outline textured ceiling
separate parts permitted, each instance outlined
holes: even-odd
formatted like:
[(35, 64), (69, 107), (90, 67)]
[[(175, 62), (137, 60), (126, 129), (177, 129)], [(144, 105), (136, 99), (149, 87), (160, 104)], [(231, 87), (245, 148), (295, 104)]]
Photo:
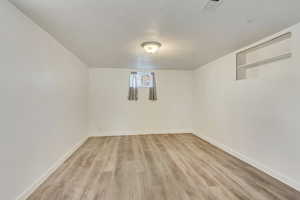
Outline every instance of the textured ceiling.
[[(300, 0), (224, 0), (222, 5), (214, 11), (208, 11), (202, 10), (208, 0), (191, 0), (187, 1), (173, 0), (76, 0), (69, 1), (54, 0), (9, 0), (14, 4), (35, 22), (52, 35), (67, 48), (79, 57), (91, 67), (97, 67), (169, 69), (193, 69), (235, 50), (281, 30), (300, 21)], [(158, 53), (154, 55), (146, 54), (140, 46), (142, 42), (152, 40), (161, 42), (163, 46)]]

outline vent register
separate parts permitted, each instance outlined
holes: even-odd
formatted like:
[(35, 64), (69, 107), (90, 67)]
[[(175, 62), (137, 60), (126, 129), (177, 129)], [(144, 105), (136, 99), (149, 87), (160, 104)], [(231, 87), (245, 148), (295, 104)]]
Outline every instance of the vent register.
[(223, 2), (223, 0), (209, 0), (205, 5), (203, 9), (207, 11), (215, 11), (219, 6), (220, 8), (220, 6)]

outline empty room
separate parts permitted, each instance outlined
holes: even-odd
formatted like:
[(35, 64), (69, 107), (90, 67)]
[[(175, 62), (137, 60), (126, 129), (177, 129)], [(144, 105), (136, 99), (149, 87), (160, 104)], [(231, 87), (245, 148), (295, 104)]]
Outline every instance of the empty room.
[(300, 200), (300, 0), (119, 0), (0, 0), (0, 194), (0, 200)]

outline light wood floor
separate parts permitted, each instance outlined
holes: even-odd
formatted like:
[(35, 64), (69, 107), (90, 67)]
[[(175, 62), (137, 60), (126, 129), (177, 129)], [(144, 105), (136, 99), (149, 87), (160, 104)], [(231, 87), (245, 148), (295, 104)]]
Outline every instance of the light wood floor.
[(43, 184), (38, 188), (28, 200), (279, 200), (293, 200), (300, 199), (300, 193), (254, 168), (231, 156), (191, 134), (180, 134), (176, 135), (155, 135), (108, 137), (97, 137), (91, 138), (75, 153)]

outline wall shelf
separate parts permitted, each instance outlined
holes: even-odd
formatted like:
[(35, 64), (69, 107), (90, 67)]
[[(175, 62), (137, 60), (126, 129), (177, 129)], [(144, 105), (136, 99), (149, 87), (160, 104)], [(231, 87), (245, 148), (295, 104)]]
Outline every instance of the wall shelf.
[(288, 32), (277, 37), (247, 49), (237, 53), (236, 56), (236, 65), (237, 75), (236, 79), (238, 80), (247, 79), (247, 69), (261, 66), (267, 64), (290, 58), (292, 54), (290, 46), (292, 33)]
[(290, 53), (287, 53), (277, 56), (265, 59), (266, 60), (262, 60), (255, 62), (251, 63), (238, 66), (240, 67), (238, 68), (243, 68), (248, 69), (246, 68), (251, 68), (266, 64), (274, 62), (281, 60), (290, 58), (292, 55), (292, 53), (288, 52)]

